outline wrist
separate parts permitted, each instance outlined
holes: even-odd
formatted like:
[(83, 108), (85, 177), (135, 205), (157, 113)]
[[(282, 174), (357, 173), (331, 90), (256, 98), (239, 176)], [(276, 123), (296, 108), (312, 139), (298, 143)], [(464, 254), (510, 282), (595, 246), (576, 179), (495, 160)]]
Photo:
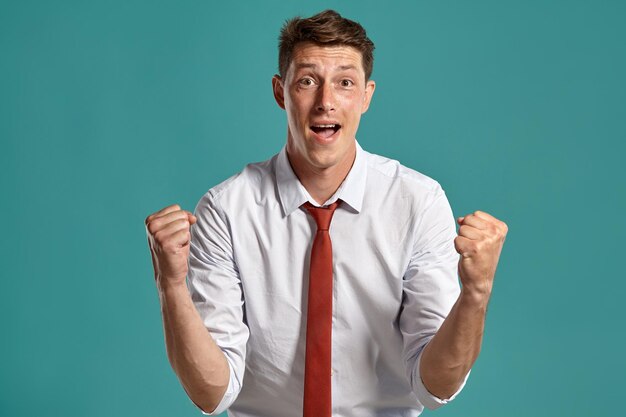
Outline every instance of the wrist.
[(174, 291), (175, 292), (179, 291), (183, 289), (187, 292), (186, 277), (179, 278), (167, 277), (160, 275), (156, 277), (156, 283), (158, 292), (163, 294)]
[(491, 295), (491, 288), (484, 288), (478, 289), (464, 286), (461, 290), (460, 299), (462, 303), (476, 307), (483, 307), (486, 309), (488, 303)]

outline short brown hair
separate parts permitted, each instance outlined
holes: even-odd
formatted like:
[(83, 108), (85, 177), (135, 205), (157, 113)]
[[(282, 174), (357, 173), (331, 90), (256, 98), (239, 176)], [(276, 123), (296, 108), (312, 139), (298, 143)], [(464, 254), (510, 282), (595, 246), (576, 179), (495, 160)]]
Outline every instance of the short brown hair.
[(369, 81), (373, 68), (373, 56), (374, 44), (367, 36), (365, 29), (357, 22), (344, 18), (334, 10), (326, 10), (308, 18), (296, 17), (286, 21), (281, 30), (279, 38), (279, 71), (281, 78), (285, 77), (291, 61), (293, 51), (296, 45), (301, 42), (312, 42), (319, 45), (326, 46), (344, 45), (353, 47), (361, 52), (363, 66), (365, 73), (365, 79)]

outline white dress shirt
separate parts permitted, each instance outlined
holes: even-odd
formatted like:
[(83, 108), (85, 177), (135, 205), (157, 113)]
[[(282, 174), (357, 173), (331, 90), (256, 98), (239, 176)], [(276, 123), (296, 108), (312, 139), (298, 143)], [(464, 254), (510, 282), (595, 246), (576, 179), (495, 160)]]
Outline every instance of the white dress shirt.
[[(418, 416), (425, 407), (435, 408), (451, 400), (442, 400), (427, 392), (420, 377), (419, 362), (424, 345), (433, 337), (461, 292), (457, 277), (458, 256), (453, 243), (456, 233), (455, 220), (444, 192), (437, 182), (392, 160), (366, 152), (357, 144), (356, 159), (348, 175), (338, 190), (324, 205), (341, 200), (330, 225), (333, 254), (332, 397), (332, 416)], [(230, 382), (221, 402), (211, 415), (228, 410), (230, 417), (294, 417), (302, 415), (307, 301), (310, 251), (316, 230), (315, 220), (300, 206), (307, 201), (318, 206), (295, 176), (284, 149), (268, 161), (248, 165), (243, 171), (208, 191), (196, 206), (197, 223), (192, 227), (188, 282), (193, 301), (212, 337), (225, 354), (230, 368)]]

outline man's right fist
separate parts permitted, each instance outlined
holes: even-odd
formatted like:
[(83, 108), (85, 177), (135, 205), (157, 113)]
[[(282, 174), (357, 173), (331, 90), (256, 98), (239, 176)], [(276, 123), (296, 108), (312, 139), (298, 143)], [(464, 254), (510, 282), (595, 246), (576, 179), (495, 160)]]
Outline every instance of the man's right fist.
[(162, 287), (172, 285), (184, 284), (188, 270), (188, 262), (190, 238), (190, 226), (196, 223), (197, 219), (192, 213), (181, 209), (179, 205), (175, 204), (167, 207), (147, 217), (145, 221), (148, 243), (150, 248), (155, 277), (158, 285)]

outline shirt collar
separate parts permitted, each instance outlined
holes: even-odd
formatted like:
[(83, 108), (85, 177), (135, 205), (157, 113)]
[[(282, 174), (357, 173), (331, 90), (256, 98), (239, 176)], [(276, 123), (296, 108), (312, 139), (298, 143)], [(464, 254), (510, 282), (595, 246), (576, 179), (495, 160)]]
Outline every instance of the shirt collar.
[[(303, 204), (308, 201), (315, 206), (319, 206), (302, 185), (293, 171), (288, 159), (285, 145), (278, 155), (275, 166), (275, 173), (277, 182), (278, 192), (283, 211), (284, 216), (288, 216)], [(360, 212), (365, 191), (367, 171), (367, 154), (356, 141), (356, 155), (355, 160), (348, 174), (336, 192), (324, 205), (330, 204), (340, 199), (349, 206), (356, 212)]]

